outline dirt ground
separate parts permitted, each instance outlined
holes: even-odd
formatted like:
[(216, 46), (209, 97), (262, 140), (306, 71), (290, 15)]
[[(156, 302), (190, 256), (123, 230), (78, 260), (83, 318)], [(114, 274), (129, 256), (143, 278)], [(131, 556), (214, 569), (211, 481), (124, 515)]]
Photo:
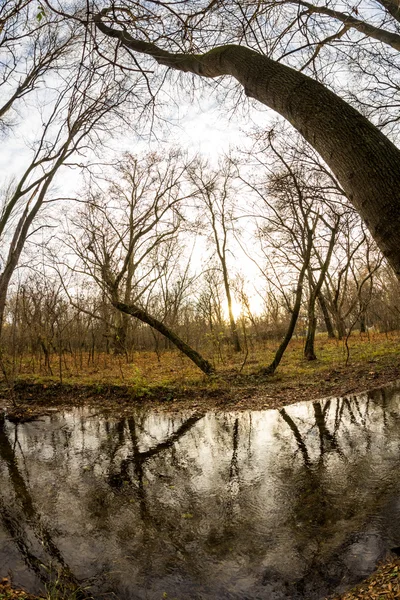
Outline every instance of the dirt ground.
[(341, 366), (289, 379), (276, 375), (267, 377), (258, 374), (242, 375), (225, 373), (193, 384), (183, 385), (155, 386), (143, 393), (125, 385), (91, 385), (48, 383), (31, 383), (27, 381), (16, 382), (12, 399), (3, 390), (3, 398), (0, 391), (0, 408), (7, 409), (9, 420), (25, 420), (34, 418), (55, 407), (90, 405), (118, 414), (124, 413), (137, 406), (149, 406), (158, 411), (177, 411), (185, 409), (195, 409), (199, 411), (254, 410), (277, 408), (293, 403), (330, 396), (340, 396), (356, 394), (400, 380), (400, 362), (390, 357), (383, 357), (376, 360), (353, 364), (347, 367)]

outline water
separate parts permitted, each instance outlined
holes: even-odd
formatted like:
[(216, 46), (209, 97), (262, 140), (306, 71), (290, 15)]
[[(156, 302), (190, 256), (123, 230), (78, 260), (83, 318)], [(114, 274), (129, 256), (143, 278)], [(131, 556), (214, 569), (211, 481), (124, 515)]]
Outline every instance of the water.
[(121, 419), (103, 416), (92, 409), (78, 408), (55, 413), (38, 421), (16, 425), (5, 421), (0, 426), (0, 576), (12, 573), (14, 583), (38, 593), (52, 577), (86, 588), (97, 598), (193, 600), (202, 599), (319, 599), (352, 585), (371, 572), (376, 562), (391, 547), (400, 546), (400, 387), (352, 397), (297, 404), (278, 410), (197, 414), (193, 411), (175, 414), (138, 410)]

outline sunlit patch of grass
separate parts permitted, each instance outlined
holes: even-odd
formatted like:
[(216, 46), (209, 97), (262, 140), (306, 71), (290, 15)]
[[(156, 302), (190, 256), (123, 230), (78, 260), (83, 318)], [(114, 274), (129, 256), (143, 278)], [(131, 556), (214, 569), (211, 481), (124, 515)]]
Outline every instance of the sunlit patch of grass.
[[(125, 357), (100, 352), (93, 357), (86, 354), (75, 357), (67, 354), (62, 357), (61, 378), (63, 383), (71, 385), (90, 385), (98, 388), (100, 393), (102, 387), (117, 385), (127, 386), (135, 393), (144, 395), (154, 387), (178, 387), (183, 389), (197, 387), (206, 385), (209, 389), (220, 388), (224, 380), (240, 373), (241, 377), (251, 377), (258, 374), (261, 368), (271, 363), (280, 340), (269, 340), (261, 342), (254, 342), (249, 348), (247, 356), (242, 353), (235, 353), (227, 346), (216, 356), (207, 356), (216, 366), (216, 375), (208, 379), (187, 357), (176, 351), (168, 350), (159, 355), (152, 351), (135, 352), (128, 362)], [(312, 386), (312, 380), (325, 372), (344, 368), (346, 360), (346, 349), (343, 341), (328, 339), (326, 335), (321, 334), (317, 336), (315, 345), (318, 361), (308, 361), (303, 358), (304, 338), (298, 337), (292, 340), (274, 377), (274, 381), (289, 382), (305, 382)], [(396, 360), (400, 351), (400, 331), (383, 334), (373, 332), (369, 336), (355, 333), (349, 339), (350, 358), (349, 366), (361, 363), (374, 363), (374, 369), (379, 370), (381, 362)], [(51, 363), (52, 375), (29, 356), (24, 356), (20, 362), (20, 378), (47, 385), (60, 381), (60, 366), (58, 357), (54, 355)]]

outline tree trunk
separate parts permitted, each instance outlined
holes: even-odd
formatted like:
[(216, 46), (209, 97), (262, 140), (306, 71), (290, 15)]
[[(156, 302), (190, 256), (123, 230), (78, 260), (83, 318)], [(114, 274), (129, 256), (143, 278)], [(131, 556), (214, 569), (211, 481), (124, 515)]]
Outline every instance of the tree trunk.
[(132, 304), (128, 305), (121, 302), (116, 301), (112, 303), (117, 310), (130, 315), (149, 325), (154, 329), (158, 331), (169, 340), (207, 375), (209, 375), (214, 372), (212, 365), (197, 352), (187, 344), (165, 325), (162, 322), (148, 314), (144, 309)]
[(277, 351), (273, 360), (269, 366), (260, 370), (265, 374), (271, 375), (275, 372), (279, 365), (286, 349), (288, 345), (292, 338), (298, 318), (300, 310), (302, 293), (303, 289), (303, 284), (304, 274), (303, 272), (303, 276), (299, 278), (296, 295), (295, 305), (294, 306), (289, 324), (288, 329)]
[(299, 275), (294, 306), (289, 324), (288, 329), (277, 351), (273, 360), (269, 366), (261, 370), (262, 373), (267, 374), (273, 374), (279, 365), (287, 347), (292, 338), (297, 322), (301, 306), (304, 278), (309, 265), (311, 252), (313, 231), (309, 229), (308, 233), (307, 250), (303, 265)]
[(1, 334), (3, 325), (6, 303), (8, 287), (8, 282), (3, 282), (3, 278), (0, 274), (0, 336), (1, 338)]
[(232, 305), (232, 301), (229, 282), (224, 272), (224, 284), (227, 298), (229, 318), (231, 336), (234, 349), (235, 352), (241, 352), (241, 346), (239, 336), (235, 319), (233, 313)]
[(115, 355), (122, 355), (127, 356), (126, 343), (126, 329), (121, 322), (116, 328), (114, 332), (113, 339), (113, 344), (114, 348), (113, 350)]
[[(304, 356), (308, 361), (312, 361), (317, 359), (314, 348), (314, 344), (317, 322), (315, 314), (315, 298), (308, 310), (308, 323), (306, 339), (304, 351)], [(311, 304), (311, 298), (310, 301)]]
[(116, 323), (112, 339), (113, 345), (113, 353), (116, 355), (124, 355), (128, 361), (127, 336), (129, 315), (119, 312), (116, 315), (117, 324)]
[(338, 327), (337, 325), (338, 333), (338, 340), (341, 341), (346, 337), (346, 328), (342, 320), (340, 319), (338, 322)]
[(335, 316), (336, 326), (337, 331), (338, 335), (338, 340), (340, 341), (344, 338), (346, 337), (346, 326), (344, 321), (338, 312)]
[(44, 365), (46, 371), (46, 369), (49, 371), (50, 375), (53, 375), (50, 358), (50, 352), (45, 341), (41, 335), (39, 335), (38, 338), (39, 343), (42, 349), (44, 356)]
[(1, 336), (7, 295), (10, 282), (14, 272), (17, 266), (27, 238), (30, 227), (45, 200), (46, 194), (58, 170), (63, 163), (68, 149), (68, 144), (66, 144), (62, 152), (49, 173), (43, 185), (36, 201), (32, 207), (30, 207), (30, 202), (36, 194), (36, 190), (31, 196), (25, 207), (23, 212), (19, 219), (13, 234), (7, 258), (2, 272), (0, 276), (0, 338)]
[(317, 282), (314, 282), (313, 274), (311, 269), (308, 269), (309, 273), (309, 287), (310, 293), (308, 311), (308, 324), (306, 342), (304, 352), (305, 358), (310, 361), (318, 359), (315, 353), (314, 345), (317, 322), (315, 311), (316, 300), (321, 293), (322, 286), (326, 278), (335, 243), (339, 222), (336, 225), (332, 230), (328, 249), (326, 257), (324, 261), (321, 265), (320, 274)]
[(332, 170), (348, 197), (360, 214), (378, 245), (400, 279), (400, 150), (377, 128), (356, 110), (322, 84), (295, 70), (243, 46), (228, 45), (215, 48), (203, 54), (175, 54), (159, 48), (155, 44), (133, 38), (127, 31), (115, 30), (102, 22), (102, 18), (113, 12), (109, 7), (93, 17), (96, 25), (105, 35), (118, 39), (122, 45), (134, 51), (150, 55), (159, 63), (171, 68), (212, 78), (230, 74), (242, 85), (246, 94), (275, 110), (290, 122), (317, 151)]
[(321, 291), (318, 295), (318, 302), (322, 312), (329, 339), (335, 339), (335, 334), (332, 322), (327, 304), (324, 297)]

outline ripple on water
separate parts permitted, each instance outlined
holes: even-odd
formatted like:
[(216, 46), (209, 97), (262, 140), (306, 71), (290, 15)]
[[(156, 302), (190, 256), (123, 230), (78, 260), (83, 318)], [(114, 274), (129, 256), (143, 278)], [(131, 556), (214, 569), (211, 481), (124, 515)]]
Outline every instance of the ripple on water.
[(16, 425), (4, 421), (0, 428), (0, 573), (13, 572), (14, 583), (38, 592), (51, 575), (60, 570), (71, 584), (86, 582), (105, 597), (156, 599), (167, 598), (216, 599), (318, 599), (354, 583), (372, 571), (377, 560), (391, 547), (400, 545), (400, 483), (394, 475), (400, 467), (400, 391), (393, 388), (349, 398), (297, 404), (278, 410), (198, 414), (194, 413), (170, 414), (139, 410), (126, 417), (113, 419), (82, 408), (61, 411), (37, 422)]

